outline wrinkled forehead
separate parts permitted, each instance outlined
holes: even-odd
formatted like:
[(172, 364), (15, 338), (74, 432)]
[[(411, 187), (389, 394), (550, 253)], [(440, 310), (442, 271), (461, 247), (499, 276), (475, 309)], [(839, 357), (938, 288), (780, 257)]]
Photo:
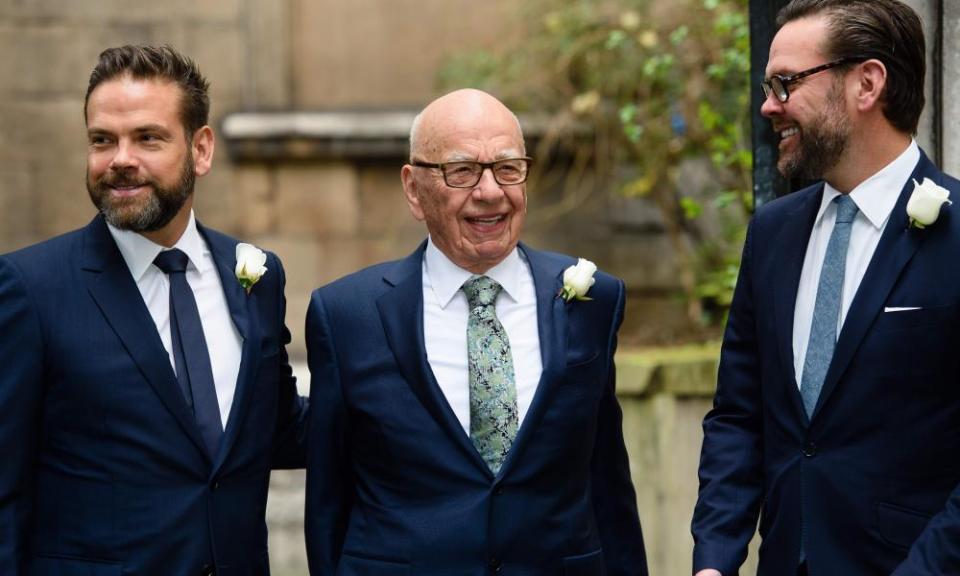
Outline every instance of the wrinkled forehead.
[(458, 159), (476, 159), (482, 156), (492, 159), (520, 156), (526, 153), (521, 131), (515, 116), (503, 107), (465, 107), (458, 109), (450, 108), (433, 111), (424, 117), (418, 137), (418, 152), (448, 161)]

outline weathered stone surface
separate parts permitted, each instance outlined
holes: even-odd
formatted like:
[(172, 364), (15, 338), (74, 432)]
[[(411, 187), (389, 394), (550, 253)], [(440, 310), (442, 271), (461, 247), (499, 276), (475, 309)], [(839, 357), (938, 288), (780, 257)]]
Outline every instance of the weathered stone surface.
[(0, 254), (23, 246), (35, 241), (37, 224), (36, 219), (39, 213), (34, 181), (35, 173), (27, 167), (10, 167), (6, 169), (0, 169), (0, 223)]
[(168, 0), (164, 2), (138, 2), (135, 9), (131, 9), (131, 4), (124, 0), (102, 0), (83, 2), (72, 0), (0, 0), (0, 18), (43, 21), (54, 20), (65, 20), (73, 22), (78, 26), (87, 26), (93, 23), (121, 19), (126, 22), (148, 23), (167, 20), (178, 20), (186, 18), (227, 22), (239, 17), (244, 0), (205, 0), (201, 2), (194, 0)]
[(277, 169), (275, 195), (278, 213), (282, 215), (276, 224), (282, 234), (294, 237), (326, 237), (350, 235), (359, 229), (360, 211), (356, 170), (347, 164), (339, 163), (326, 163), (318, 165), (304, 165), (282, 166)]
[(511, 29), (514, 3), (503, 0), (476, 2), (465, 0), (361, 0), (350, 2), (320, 0), (301, 3), (299, 16), (292, 21), (294, 96), (295, 104), (302, 108), (363, 105), (372, 106), (423, 105), (435, 92), (435, 72), (443, 58), (455, 51), (497, 46)]

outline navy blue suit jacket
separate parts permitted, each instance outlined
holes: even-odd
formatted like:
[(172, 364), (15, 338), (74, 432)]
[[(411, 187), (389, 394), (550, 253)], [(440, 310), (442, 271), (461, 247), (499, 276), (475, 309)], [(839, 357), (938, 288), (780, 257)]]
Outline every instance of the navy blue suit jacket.
[[(704, 420), (705, 435), (700, 466), (700, 494), (693, 521), (695, 569), (714, 566), (726, 576), (737, 574), (760, 513), (760, 575), (795, 575), (803, 532), (810, 575), (960, 575), (960, 363), (960, 204), (944, 207), (937, 222), (922, 230), (909, 228), (905, 207), (914, 182), (929, 178), (960, 198), (960, 182), (940, 172), (923, 155), (895, 206), (842, 327), (816, 409), (808, 421), (795, 378), (792, 345), (794, 308), (806, 247), (822, 194), (822, 183), (790, 195), (761, 208), (750, 225), (724, 342), (714, 407)], [(894, 307), (918, 307), (907, 311), (885, 311)]]
[(98, 216), (86, 227), (0, 258), (0, 481), (0, 574), (73, 576), (200, 575), (210, 565), (222, 576), (268, 574), (265, 508), (271, 466), (303, 466), (305, 448), (295, 437), (306, 406), (298, 397), (285, 349), (290, 337), (284, 323), (283, 271), (276, 256), (268, 255), (268, 271), (248, 296), (234, 278), (236, 240), (199, 226), (217, 264), (232, 317), (243, 339), (242, 360), (233, 404), (219, 455), (211, 461), (204, 449), (198, 427), (182, 395), (153, 320), (102, 217)]
[(312, 377), (306, 520), (307, 549), (312, 575), (369, 576), (409, 575), (478, 576), (498, 571), (519, 575), (646, 575), (644, 548), (621, 428), (621, 412), (614, 393), (616, 333), (623, 315), (624, 291), (622, 282), (599, 272), (589, 301), (567, 303), (558, 297), (563, 270), (576, 262), (569, 257), (535, 251), (522, 245), (535, 281), (543, 372), (536, 394), (500, 474), (493, 476), (452, 412), (428, 365), (423, 334), (422, 260), (425, 243), (408, 258), (368, 268), (315, 291), (307, 315), (307, 343)]

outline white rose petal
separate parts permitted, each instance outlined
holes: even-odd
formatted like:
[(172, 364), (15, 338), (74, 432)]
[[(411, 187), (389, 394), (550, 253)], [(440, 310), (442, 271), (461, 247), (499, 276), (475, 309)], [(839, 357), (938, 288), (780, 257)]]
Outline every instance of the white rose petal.
[(580, 258), (577, 264), (566, 269), (563, 276), (564, 291), (570, 294), (569, 298), (576, 298), (581, 299), (585, 297), (589, 289), (595, 282), (593, 276), (598, 267), (592, 262), (586, 259)]
[(267, 269), (264, 265), (266, 261), (266, 254), (261, 250), (252, 245), (244, 243), (239, 243), (236, 247), (236, 264), (235, 273), (242, 286), (248, 290), (266, 273)]
[(919, 228), (923, 228), (935, 222), (939, 215), (941, 207), (944, 203), (953, 204), (949, 199), (949, 191), (937, 185), (927, 177), (921, 184), (914, 180), (915, 187), (908, 201), (906, 210), (912, 224)]

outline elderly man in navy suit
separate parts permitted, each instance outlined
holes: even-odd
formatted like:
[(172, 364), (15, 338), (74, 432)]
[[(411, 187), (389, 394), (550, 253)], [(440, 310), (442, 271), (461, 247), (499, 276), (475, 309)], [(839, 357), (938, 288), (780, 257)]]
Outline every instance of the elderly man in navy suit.
[(459, 90), (435, 100), (413, 122), (410, 161), (400, 172), (406, 199), (414, 218), (425, 222), (430, 236), (407, 258), (374, 266), (315, 291), (308, 311), (307, 340), (312, 382), (305, 535), (311, 571), (315, 576), (436, 575), (646, 575), (645, 554), (621, 428), (621, 413), (614, 393), (616, 336), (624, 310), (624, 283), (599, 272), (584, 301), (576, 299), (590, 283), (591, 264), (518, 244), (527, 208), (525, 184), (530, 164), (516, 117), (494, 97), (476, 90)]
[(88, 139), (86, 188), (100, 213), (86, 227), (0, 258), (0, 506), (0, 573), (7, 575), (161, 576), (268, 575), (265, 512), (270, 467), (303, 467), (305, 453), (300, 432), (307, 418), (287, 360), (283, 271), (276, 257), (198, 224), (192, 209), (194, 180), (210, 171), (215, 139), (208, 122), (207, 82), (192, 62), (170, 48), (126, 46), (104, 50), (91, 76), (85, 106)]
[(760, 517), (759, 574), (773, 576), (960, 575), (960, 331), (960, 216), (946, 199), (960, 191), (960, 182), (938, 170), (912, 140), (923, 106), (925, 51), (921, 21), (912, 9), (897, 0), (794, 0), (781, 10), (763, 85), (766, 99), (761, 110), (779, 136), (779, 168), (784, 174), (824, 181), (762, 207), (751, 222), (723, 345), (716, 401), (704, 421), (699, 498), (693, 518), (694, 567), (698, 575), (736, 575)]

